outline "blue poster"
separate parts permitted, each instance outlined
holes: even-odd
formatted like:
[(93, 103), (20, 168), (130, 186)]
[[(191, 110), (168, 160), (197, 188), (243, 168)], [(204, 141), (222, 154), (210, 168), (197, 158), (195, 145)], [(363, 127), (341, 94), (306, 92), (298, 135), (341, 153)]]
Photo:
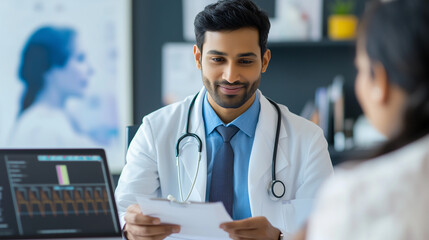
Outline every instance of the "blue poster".
[(125, 144), (124, 135), (125, 126), (131, 123), (131, 105), (130, 6), (129, 1), (105, 0), (2, 0), (0, 4), (0, 80), (0, 148), (102, 148), (106, 150), (111, 170), (119, 173), (124, 163)]

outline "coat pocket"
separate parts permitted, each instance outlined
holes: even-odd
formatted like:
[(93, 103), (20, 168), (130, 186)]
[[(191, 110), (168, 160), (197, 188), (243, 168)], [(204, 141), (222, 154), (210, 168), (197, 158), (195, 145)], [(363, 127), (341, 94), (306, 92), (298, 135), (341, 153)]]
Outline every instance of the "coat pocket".
[(291, 200), (285, 200), (281, 201), (281, 205), (283, 217), (283, 220), (286, 232), (293, 233), (299, 230), (303, 225), (308, 218), (312, 210), (313, 203), (314, 199), (295, 199)]

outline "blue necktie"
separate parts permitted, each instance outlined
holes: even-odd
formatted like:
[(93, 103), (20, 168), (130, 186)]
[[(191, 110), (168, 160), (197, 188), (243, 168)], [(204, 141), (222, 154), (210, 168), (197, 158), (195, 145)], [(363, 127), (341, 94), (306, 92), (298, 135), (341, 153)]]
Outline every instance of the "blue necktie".
[(209, 200), (211, 202), (215, 202), (222, 201), (227, 211), (232, 218), (233, 201), (234, 191), (233, 192), (234, 155), (232, 147), (230, 143), (231, 138), (237, 133), (239, 129), (237, 127), (233, 126), (226, 127), (220, 124), (216, 129), (223, 138), (223, 144), (217, 152), (213, 160), (213, 166), (211, 180)]

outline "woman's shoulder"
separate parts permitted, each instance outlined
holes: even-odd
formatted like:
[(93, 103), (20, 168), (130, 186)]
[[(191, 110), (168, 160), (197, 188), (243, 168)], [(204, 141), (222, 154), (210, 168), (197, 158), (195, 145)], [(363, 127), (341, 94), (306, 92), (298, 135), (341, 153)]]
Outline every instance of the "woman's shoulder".
[(402, 199), (402, 203), (406, 202), (406, 198), (412, 202), (416, 192), (423, 193), (425, 190), (429, 196), (429, 188), (420, 189), (423, 182), (429, 182), (429, 136), (427, 136), (391, 153), (370, 160), (362, 161), (356, 161), (339, 166), (335, 168), (335, 174), (325, 182), (321, 190), (320, 195), (320, 201), (330, 202), (335, 199), (341, 199), (345, 200), (344, 204), (348, 205), (355, 201), (360, 203), (358, 207), (364, 209), (370, 206), (378, 205), (383, 206), (386, 201), (391, 202), (391, 199)]
[[(371, 191), (378, 192), (382, 192), (404, 190), (409, 189), (408, 185), (415, 181), (420, 181), (420, 178), (426, 176), (429, 180), (429, 135), (390, 153), (381, 156), (376, 158), (364, 161), (355, 161), (341, 165), (335, 169), (335, 176), (329, 180), (329, 184), (337, 186), (335, 188), (344, 193), (348, 192), (349, 194), (366, 192), (371, 193)], [(337, 189), (341, 186), (341, 190)]]
[[(398, 150), (374, 159), (362, 162), (357, 162), (336, 168), (334, 176), (329, 179), (321, 189), (318, 201), (310, 223), (310, 231), (312, 236), (322, 235), (337, 236), (330, 239), (386, 239), (386, 236), (391, 236), (392, 231), (396, 232), (397, 237), (389, 239), (406, 239), (399, 236), (410, 231), (414, 234), (428, 234), (426, 227), (422, 228), (422, 224), (427, 224), (428, 217), (427, 213), (429, 198), (429, 190), (426, 185), (429, 180), (429, 137), (425, 137)], [(371, 238), (367, 234), (375, 234)], [(411, 237), (407, 239), (423, 239)]]
[[(369, 204), (377, 204), (384, 205), (383, 200), (389, 200), (401, 196), (400, 199), (413, 198), (415, 197), (413, 193), (419, 189), (422, 181), (429, 182), (429, 136), (427, 136), (395, 151), (367, 161), (351, 163), (340, 167), (335, 170), (335, 176), (330, 181), (331, 189), (334, 189), (341, 194), (349, 195), (350, 199), (361, 199)], [(426, 188), (421, 190), (429, 192), (429, 189)]]
[(426, 166), (429, 160), (429, 135), (424, 137), (390, 153), (380, 156), (376, 158), (364, 161), (356, 161), (339, 166), (336, 170), (337, 177), (352, 179), (356, 179), (358, 181), (369, 181), (371, 182), (377, 179), (389, 177), (397, 178), (399, 174), (405, 174), (411, 171), (419, 171)]

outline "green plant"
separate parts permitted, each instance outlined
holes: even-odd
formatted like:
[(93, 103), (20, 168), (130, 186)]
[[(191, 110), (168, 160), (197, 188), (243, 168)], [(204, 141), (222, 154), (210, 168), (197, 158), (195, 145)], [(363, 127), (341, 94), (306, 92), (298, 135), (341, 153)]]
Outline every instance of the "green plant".
[(331, 14), (336, 15), (345, 15), (352, 14), (354, 10), (355, 5), (355, 1), (353, 0), (336, 0), (332, 2), (330, 6)]

